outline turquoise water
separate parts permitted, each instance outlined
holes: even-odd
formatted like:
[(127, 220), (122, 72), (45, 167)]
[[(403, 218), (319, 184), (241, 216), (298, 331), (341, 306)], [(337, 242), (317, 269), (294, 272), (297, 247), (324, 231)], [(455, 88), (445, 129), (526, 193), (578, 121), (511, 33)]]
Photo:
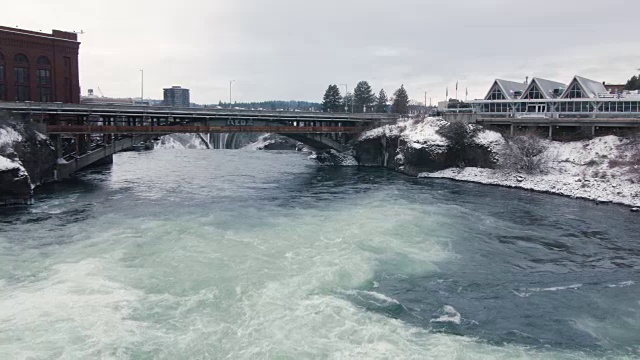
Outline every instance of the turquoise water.
[(117, 154), (113, 167), (87, 171), (72, 181), (39, 191), (35, 206), (0, 210), (0, 358), (24, 359), (277, 358), (481, 358), (632, 358), (640, 356), (639, 219), (624, 208), (514, 190), (437, 180), (415, 179), (377, 169), (320, 167), (301, 153), (186, 150), (158, 150), (150, 152)]

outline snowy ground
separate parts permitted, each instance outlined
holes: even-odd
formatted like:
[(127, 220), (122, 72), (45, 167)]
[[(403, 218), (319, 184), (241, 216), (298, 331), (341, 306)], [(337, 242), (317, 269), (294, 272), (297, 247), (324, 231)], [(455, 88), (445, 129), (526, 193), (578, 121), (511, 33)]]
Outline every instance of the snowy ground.
[[(614, 136), (608, 136), (588, 140), (564, 143), (547, 141), (548, 147), (547, 154), (550, 162), (546, 173), (534, 175), (520, 174), (501, 169), (462, 168), (454, 168), (432, 173), (422, 173), (418, 177), (444, 178), (525, 189), (605, 202), (611, 202), (635, 206), (640, 206), (640, 176), (632, 174), (629, 168), (624, 166), (617, 166), (610, 160), (619, 159), (627, 159), (632, 155), (621, 146), (624, 140)], [(485, 140), (490, 140), (491, 134), (487, 134)], [(492, 139), (494, 145), (500, 142), (496, 139)]]

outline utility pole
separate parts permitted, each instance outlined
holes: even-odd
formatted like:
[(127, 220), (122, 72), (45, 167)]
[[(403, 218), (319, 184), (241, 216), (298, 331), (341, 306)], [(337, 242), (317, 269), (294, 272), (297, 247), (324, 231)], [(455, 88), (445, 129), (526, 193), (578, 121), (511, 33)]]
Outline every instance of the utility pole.
[(235, 80), (230, 80), (229, 85), (229, 109), (231, 109), (232, 105), (232, 85)]

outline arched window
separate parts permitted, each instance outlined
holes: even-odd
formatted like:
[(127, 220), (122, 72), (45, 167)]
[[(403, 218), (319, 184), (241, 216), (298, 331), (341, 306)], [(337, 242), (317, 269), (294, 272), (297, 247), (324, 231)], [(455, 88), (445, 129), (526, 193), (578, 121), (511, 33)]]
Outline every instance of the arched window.
[(38, 101), (43, 102), (52, 102), (52, 94), (51, 67), (51, 63), (49, 59), (45, 56), (40, 56), (37, 60), (37, 75), (38, 97)]
[(0, 101), (5, 101), (6, 99), (6, 83), (5, 59), (4, 55), (0, 51)]
[(16, 54), (14, 57), (15, 88), (16, 92), (16, 101), (30, 101), (30, 87), (29, 60), (27, 56), (23, 54)]
[(45, 56), (40, 56), (37, 60), (37, 64), (40, 66), (50, 66), (51, 64), (49, 59)]

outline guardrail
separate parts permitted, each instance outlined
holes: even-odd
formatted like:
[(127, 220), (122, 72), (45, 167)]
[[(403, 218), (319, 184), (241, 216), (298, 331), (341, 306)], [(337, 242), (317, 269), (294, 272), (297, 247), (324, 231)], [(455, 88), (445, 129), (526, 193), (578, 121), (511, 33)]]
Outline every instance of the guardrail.
[(360, 133), (364, 129), (361, 127), (353, 127), (325, 126), (318, 127), (310, 126), (299, 127), (295, 126), (102, 126), (80, 125), (47, 125), (46, 130), (47, 134), (159, 134), (182, 133), (230, 133), (245, 132), (262, 133), (299, 134), (322, 133)]
[(249, 110), (231, 109), (197, 108), (178, 108), (158, 106), (112, 105), (80, 104), (54, 103), (20, 102), (0, 102), (0, 109), (4, 110), (25, 112), (39, 114), (70, 114), (126, 116), (150, 116), (199, 117), (232, 117), (245, 116), (258, 118), (263, 117), (272, 117), (284, 119), (319, 120), (337, 121), (341, 120), (360, 121), (394, 121), (399, 117), (395, 114), (379, 113), (336, 113), (314, 112), (288, 111)]

